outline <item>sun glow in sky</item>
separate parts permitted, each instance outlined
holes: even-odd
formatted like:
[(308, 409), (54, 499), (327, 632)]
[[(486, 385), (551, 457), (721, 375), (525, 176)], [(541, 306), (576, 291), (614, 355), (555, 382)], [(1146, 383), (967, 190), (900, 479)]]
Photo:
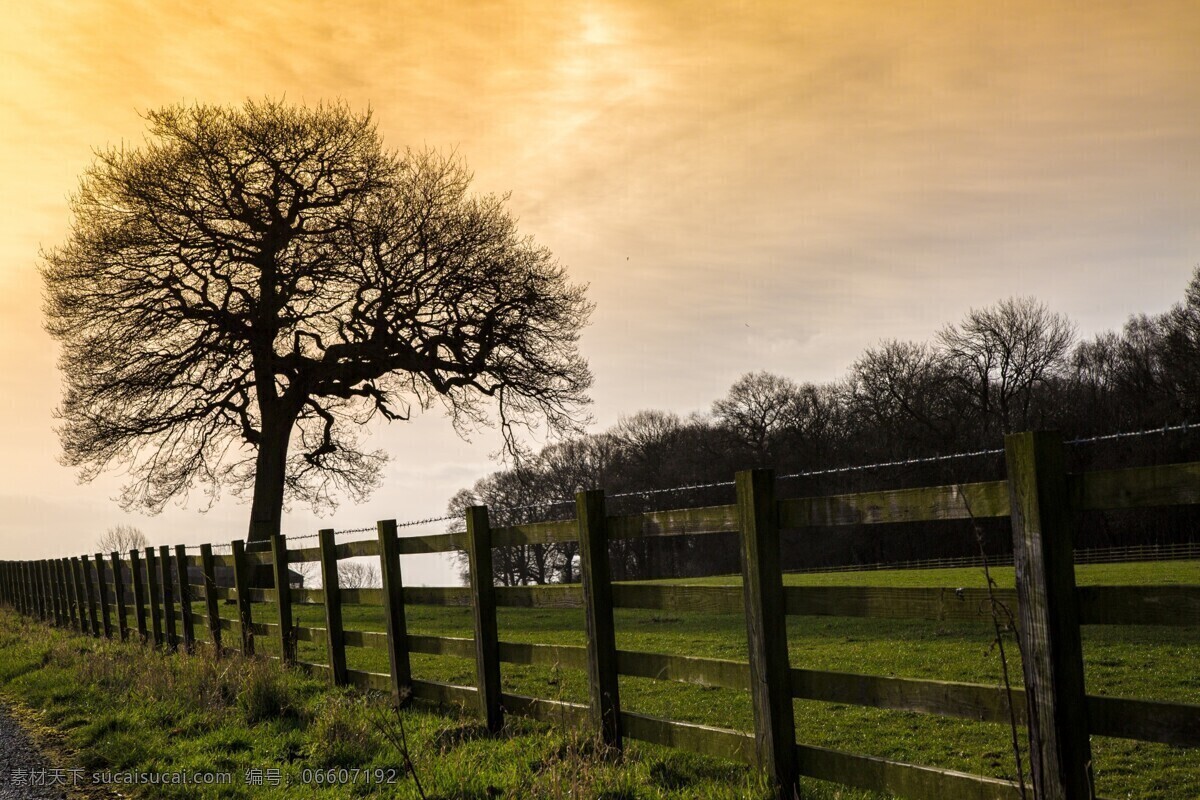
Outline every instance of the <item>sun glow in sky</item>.
[[(600, 427), (641, 408), (703, 410), (746, 370), (768, 369), (802, 380), (837, 380), (861, 350), (883, 338), (927, 338), (944, 323), (1009, 295), (1032, 294), (1075, 319), (1084, 335), (1119, 326), (1130, 313), (1160, 311), (1178, 299), (1200, 256), (1200, 11), (1194, 0), (1136, 3), (706, 3), (566, 1), (513, 3), (260, 2), (154, 3), (128, 0), (15, 3), (1, 32), (0, 231), (0, 529), (6, 558), (65, 555), (87, 548), (108, 525), (132, 521), (158, 543), (225, 541), (243, 535), (248, 508), (226, 498), (201, 516), (201, 497), (150, 519), (121, 511), (114, 502), (119, 474), (82, 487), (59, 463), (51, 413), (61, 392), (53, 343), (41, 329), (38, 250), (62, 242), (69, 227), (67, 200), (98, 147), (142, 141), (143, 111), (176, 102), (227, 103), (268, 96), (309, 103), (336, 98), (372, 109), (387, 144), (455, 148), (474, 170), (479, 191), (509, 192), (523, 230), (551, 248), (598, 305), (581, 345), (596, 375), (594, 414)], [(494, 435), (461, 443), (439, 416), (373, 430), (371, 442), (392, 454), (385, 485), (366, 506), (343, 505), (331, 520), (293, 508), (285, 533), (441, 514), (450, 495), (493, 468)], [(447, 581), (451, 573), (430, 561), (426, 581)]]

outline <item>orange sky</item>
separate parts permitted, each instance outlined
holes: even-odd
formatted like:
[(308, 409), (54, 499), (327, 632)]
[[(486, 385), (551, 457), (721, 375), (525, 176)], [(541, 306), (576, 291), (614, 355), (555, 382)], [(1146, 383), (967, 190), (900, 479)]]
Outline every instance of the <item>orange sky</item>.
[[(923, 339), (967, 310), (1015, 294), (1033, 294), (1075, 319), (1085, 334), (1120, 325), (1129, 313), (1161, 310), (1178, 299), (1200, 256), (1200, 8), (1194, 1), (1137, 3), (709, 3), (623, 2), (435, 3), (155, 2), (74, 0), (11, 5), (0, 38), (0, 327), (0, 530), (6, 558), (76, 553), (112, 523), (134, 522), (160, 544), (240, 537), (248, 508), (228, 501), (200, 516), (196, 503), (149, 518), (127, 515), (112, 502), (120, 476), (80, 488), (59, 464), (50, 414), (60, 395), (52, 342), (41, 330), (37, 248), (62, 241), (68, 222), (66, 200), (97, 146), (142, 140), (140, 111), (179, 101), (238, 103), (246, 97), (283, 96), (301, 103), (337, 98), (374, 109), (387, 144), (455, 147), (475, 170), (477, 189), (510, 193), (523, 230), (551, 247), (599, 305), (581, 344), (596, 374), (594, 414), (601, 426), (639, 408), (704, 409), (743, 371), (767, 368), (803, 380), (835, 380), (862, 349), (886, 337)], [(393, 453), (386, 484), (365, 507), (343, 506), (330, 523), (296, 509), (284, 528), (290, 533), (439, 514), (450, 494), (488, 471), (496, 440), (459, 443), (441, 418), (377, 430), (371, 442)], [(429, 561), (420, 567), (428, 581), (450, 573)]]

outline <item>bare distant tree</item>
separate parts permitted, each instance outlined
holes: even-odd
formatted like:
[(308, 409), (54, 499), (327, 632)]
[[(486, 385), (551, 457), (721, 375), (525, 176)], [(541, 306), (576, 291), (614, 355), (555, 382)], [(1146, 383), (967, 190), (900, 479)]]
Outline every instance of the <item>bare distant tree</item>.
[(592, 307), (548, 250), (519, 233), (502, 197), (468, 195), (471, 175), (458, 159), (429, 151), (398, 153), (385, 150), (370, 116), (339, 105), (306, 108), (266, 100), (238, 107), (172, 106), (148, 113), (149, 139), (141, 148), (123, 146), (100, 152), (71, 201), (74, 220), (67, 243), (43, 253), (47, 328), (59, 342), (66, 390), (59, 412), (63, 460), (87, 480), (116, 465), (129, 469), (122, 503), (156, 510), (199, 484), (213, 496), (223, 485), (252, 496), (249, 540), (262, 540), (278, 532), (285, 496), (327, 507), (339, 491), (360, 500), (376, 486), (384, 454), (359, 447), (363, 424), (372, 419), (407, 420), (414, 409), (442, 405), (461, 434), (480, 425), (499, 424), (508, 449), (516, 449), (514, 426), (548, 425), (553, 431), (577, 430), (591, 377), (576, 341)]
[(126, 524), (121, 524), (110, 528), (96, 540), (97, 551), (104, 554), (118, 552), (124, 555), (134, 549), (144, 549), (149, 544), (146, 536), (141, 530), (134, 526)]
[(379, 571), (377, 565), (355, 561), (339, 562), (338, 569), (338, 582), (340, 587), (348, 589), (373, 588), (381, 585)]
[(938, 335), (954, 375), (954, 380), (971, 402), (982, 421), (993, 423), (1002, 432), (1011, 432), (1015, 427), (1024, 428), (1031, 426), (1031, 404), (1037, 388), (1065, 369), (1075, 337), (1074, 325), (1063, 315), (1051, 312), (1045, 305), (1030, 297), (1008, 299), (988, 308), (972, 309), (960, 325), (947, 325)]
[(946, 447), (951, 440), (958, 421), (950, 400), (953, 374), (943, 354), (929, 344), (891, 340), (869, 349), (852, 365), (845, 389), (857, 425), (880, 433), (892, 441), (886, 444), (907, 447), (927, 443)]
[(791, 379), (763, 371), (745, 374), (732, 385), (727, 396), (713, 403), (713, 414), (725, 429), (752, 454), (757, 463), (764, 465), (771, 460), (774, 445), (782, 433), (794, 424), (800, 392), (798, 385)]

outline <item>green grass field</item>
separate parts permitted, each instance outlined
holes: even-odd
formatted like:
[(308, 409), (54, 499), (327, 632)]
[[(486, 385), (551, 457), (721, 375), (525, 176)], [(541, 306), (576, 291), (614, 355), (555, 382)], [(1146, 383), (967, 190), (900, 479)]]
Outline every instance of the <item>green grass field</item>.
[[(513, 734), (499, 740), (469, 739), (447, 749), (446, 741), (465, 737), (445, 731), (475, 731), (465, 715), (410, 714), (419, 776), (428, 771), (430, 796), (485, 797), (490, 786), (504, 796), (711, 797), (760, 797), (763, 789), (753, 772), (737, 765), (646, 746), (631, 746), (631, 755), (620, 769), (589, 758), (579, 736), (526, 721), (512, 721)], [(1001, 684), (1001, 665), (990, 626), (973, 623), (821, 617), (788, 617), (791, 666), (813, 669)], [(992, 776), (1017, 777), (1008, 726), (825, 703), (795, 701), (798, 742)], [(1088, 693), (1200, 704), (1200, 632), (1195, 628), (1088, 626), (1083, 631)], [(1093, 737), (1098, 793), (1106, 798), (1200, 798), (1200, 753), (1167, 746)], [(617, 610), (618, 648), (745, 661), (747, 653), (742, 616)], [(623, 709), (679, 720), (751, 731), (749, 693), (623, 676), (620, 696)], [(353, 701), (324, 691), (310, 679), (290, 675), (303, 723), (288, 728), (286, 719), (246, 725), (251, 755), (277, 740), (293, 742), (289, 769), (314, 757), (300, 741), (321, 718), (327, 698), (336, 696), (354, 719)], [(911, 587), (981, 587), (985, 582), (980, 568), (789, 575), (788, 584)], [(584, 645), (582, 610), (499, 609), (500, 638), (504, 641)], [(30, 646), (6, 637), (0, 644), (0, 681), (9, 697), (31, 693), (30, 703), (69, 719), (85, 713), (37, 672), (9, 673)], [(1200, 561), (1078, 566), (1080, 585), (1200, 583)], [(503, 691), (586, 703), (587, 689), (582, 671), (503, 664)], [(411, 633), (471, 637), (472, 620), (469, 608), (409, 606), (406, 612)], [(473, 661), (413, 654), (415, 677), (474, 685)], [(226, 725), (202, 734), (171, 737), (157, 759), (202, 758), (193, 743), (228, 734)], [(345, 606), (345, 624), (355, 630), (383, 630), (380, 608)], [(351, 668), (387, 672), (383, 651), (353, 648), (347, 652)], [(811, 798), (873, 798), (877, 796), (813, 781), (802, 787)], [(94, 671), (96, 658), (79, 656), (58, 678), (85, 687), (87, 678), (71, 677), (71, 671)], [(323, 627), (321, 606), (296, 606), (298, 624)], [(581, 771), (586, 781), (575, 795), (555, 794), (569, 772)], [(94, 720), (71, 727), (71, 737), (94, 749)], [(74, 639), (80, 648), (96, 649), (108, 659), (132, 648)], [(300, 642), (302, 660), (325, 663), (324, 647)], [(1008, 640), (1009, 672), (1020, 683), (1019, 654)], [(687, 580), (680, 583), (737, 584), (737, 576)], [(1001, 586), (1012, 586), (1012, 568), (999, 568), (992, 575)], [(370, 763), (395, 762), (381, 744)], [(273, 620), (273, 607), (255, 606), (263, 621)], [(271, 652), (275, 642), (259, 638), (260, 651)], [(202, 660), (152, 656), (163, 663)], [(64, 636), (52, 630), (43, 636), (56, 640)], [(547, 762), (539, 753), (548, 747), (552, 757)]]

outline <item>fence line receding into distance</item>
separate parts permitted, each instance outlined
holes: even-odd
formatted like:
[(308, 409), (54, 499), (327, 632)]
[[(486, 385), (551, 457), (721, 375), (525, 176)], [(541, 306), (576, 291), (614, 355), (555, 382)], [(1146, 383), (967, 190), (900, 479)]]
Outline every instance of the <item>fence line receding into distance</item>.
[[(376, 538), (338, 544), (331, 529), (318, 533), (316, 546), (291, 549), (281, 535), (265, 550), (234, 541), (228, 554), (214, 554), (210, 544), (191, 556), (178, 547), (47, 560), (0, 562), (0, 595), (17, 610), (84, 633), (191, 651), (200, 640), (252, 655), (256, 637), (276, 639), (282, 661), (327, 676), (331, 681), (436, 703), (472, 705), (494, 731), (509, 713), (588, 726), (612, 747), (629, 738), (746, 762), (766, 770), (778, 798), (789, 798), (800, 775), (913, 798), (973, 797), (1012, 800), (1023, 794), (1014, 782), (796, 743), (791, 701), (798, 698), (1010, 724), (1009, 694), (1004, 687), (790, 668), (781, 608), (788, 614), (992, 621), (988, 603), (997, 599), (1015, 611), (1023, 659), (1024, 688), (1012, 690), (1015, 718), (1028, 729), (1032, 777), (1037, 797), (1087, 797), (1091, 784), (1090, 734), (1200, 747), (1200, 706), (1085, 694), (1081, 625), (1200, 625), (1200, 585), (1076, 587), (1070, 525), (1076, 512), (1200, 503), (1200, 462), (1066, 474), (1061, 437), (1050, 433), (1020, 433), (1005, 439), (1007, 480), (829, 496), (776, 499), (774, 472), (758, 469), (738, 474), (736, 504), (608, 516), (601, 491), (579, 493), (575, 519), (492, 527), (485, 506), (468, 509), (465, 532), (399, 537), (394, 520), (377, 523)], [(811, 527), (1010, 517), (1018, 575), (1016, 590), (785, 586), (780, 568), (780, 530)], [(621, 538), (740, 533), (743, 586), (701, 586), (611, 582), (607, 543)], [(615, 608), (742, 614), (748, 630), (747, 662), (616, 649), (613, 616)], [(756, 730), (738, 731), (656, 718), (620, 709), (618, 674), (750, 691)], [(582, 585), (495, 587), (489, 566), (494, 548), (578, 540)], [(497, 635), (496, 608), (511, 607), (585, 608), (587, 647), (505, 643)], [(503, 664), (552, 664), (587, 671), (591, 702), (582, 704), (503, 693), (500, 675)], [(403, 587), (399, 555), (466, 551), (470, 585), (463, 587)], [(470, 605), (476, 630), (472, 639), (407, 633), (406, 605)], [(457, 656), (476, 662), (476, 686), (462, 686), (412, 677), (411, 653)], [(383, 589), (353, 589), (338, 586), (339, 559), (379, 557)], [(341, 619), (344, 605), (381, 606), (386, 633), (346, 630)], [(347, 647), (387, 650), (390, 671), (377, 673), (347, 668)], [(319, 563), (323, 589), (287, 588), (289, 563)], [(291, 613), (297, 604), (322, 604), (325, 627), (297, 626)], [(327, 664), (298, 661), (296, 641), (325, 644)], [(236, 619), (221, 618), (222, 601), (236, 602)], [(231, 573), (232, 587), (218, 585), (218, 569)], [(277, 588), (260, 588), (263, 571)]]

